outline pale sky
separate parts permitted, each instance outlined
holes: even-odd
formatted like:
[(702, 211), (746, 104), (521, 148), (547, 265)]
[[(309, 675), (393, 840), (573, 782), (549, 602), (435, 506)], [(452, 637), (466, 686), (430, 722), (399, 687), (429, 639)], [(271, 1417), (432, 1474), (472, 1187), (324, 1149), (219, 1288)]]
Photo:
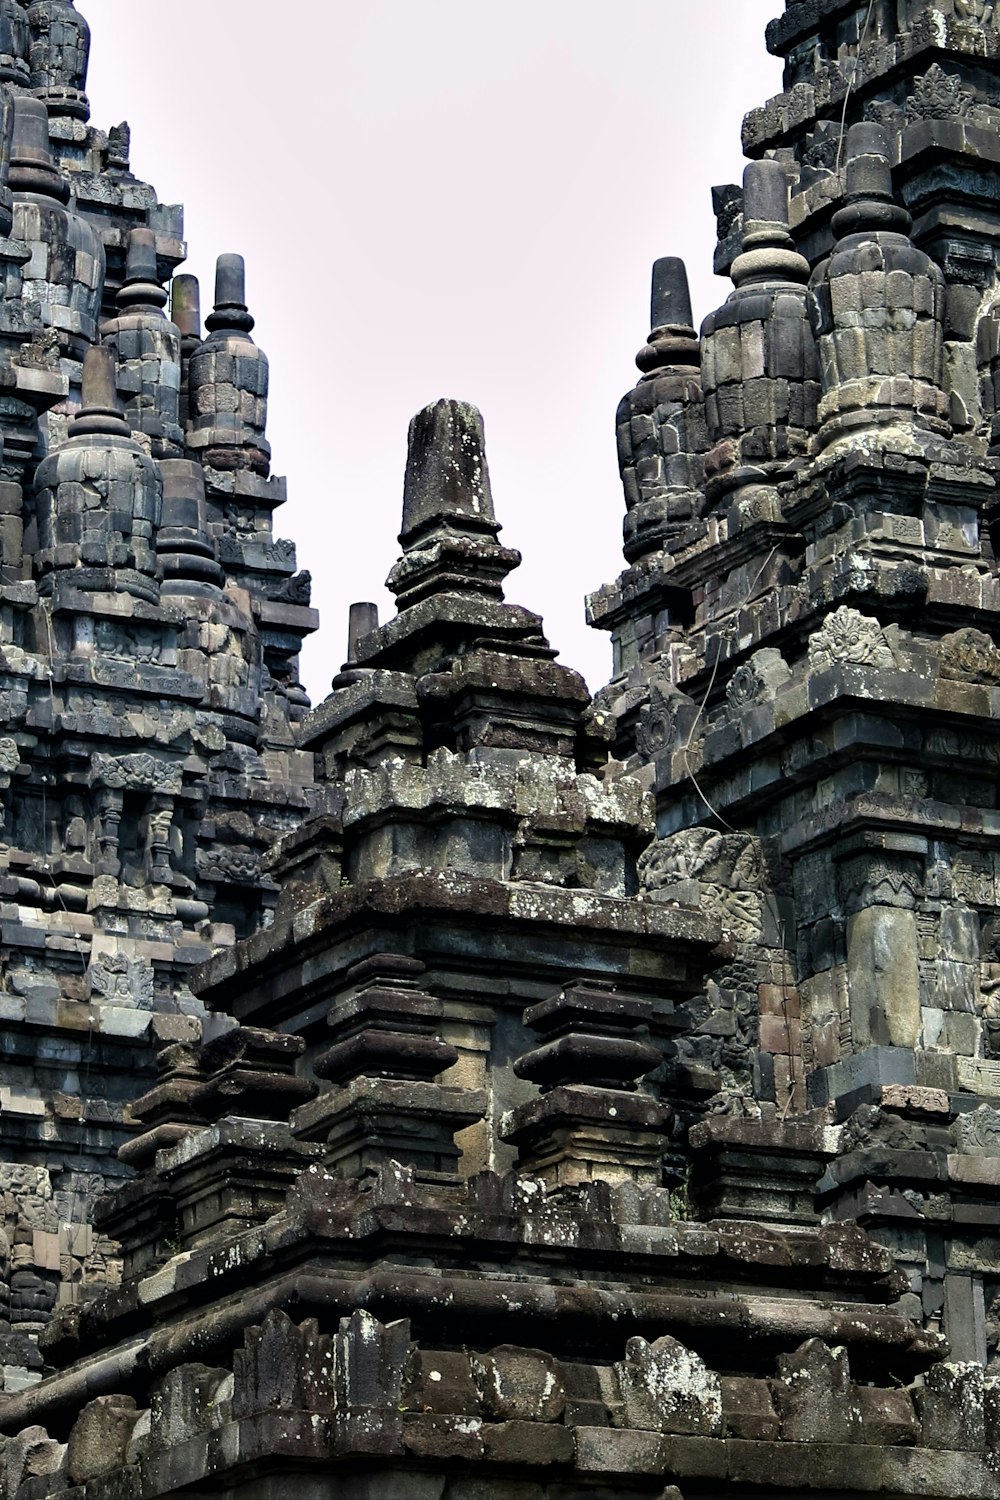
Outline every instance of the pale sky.
[(583, 595), (620, 572), (623, 502), (615, 458), (614, 415), (618, 399), (637, 379), (633, 356), (648, 332), (649, 271), (656, 256), (679, 253), (688, 263), (697, 322), (732, 289), (712, 274), (712, 184), (740, 180), (740, 118), (780, 88), (780, 63), (765, 52), (764, 28), (782, 0), (295, 0), (78, 0), (94, 31), (89, 90), (96, 126), (130, 120), (133, 170), (156, 187), (162, 202), (185, 202), (190, 270), (202, 277), (203, 312), (210, 308), (214, 257), (225, 250), (245, 254), (256, 338), (270, 356), (273, 468), (289, 480), (289, 504), (276, 514), (276, 532), (295, 539), (324, 623), (303, 654), (303, 681), (317, 703), (343, 660), (349, 602), (369, 598), (391, 613), (383, 582), (396, 557), (407, 427), (413, 412), (441, 395), (471, 401), (483, 412), (494, 495), (505, 543), (523, 551), (525, 564), (507, 581), (508, 598), (544, 614), (549, 639), (595, 690), (610, 676), (610, 642), (583, 623)]

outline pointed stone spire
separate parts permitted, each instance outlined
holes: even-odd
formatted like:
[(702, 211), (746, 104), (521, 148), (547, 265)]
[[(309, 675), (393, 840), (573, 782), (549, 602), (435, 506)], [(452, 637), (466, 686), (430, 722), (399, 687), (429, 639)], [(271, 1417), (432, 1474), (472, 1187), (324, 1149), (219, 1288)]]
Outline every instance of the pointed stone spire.
[(76, 592), (127, 593), (155, 604), (159, 596), (155, 540), (161, 512), (162, 484), (159, 467), (137, 444), (121, 411), (116, 388), (116, 369), (112, 351), (97, 345), (88, 350), (84, 360), (81, 411), (71, 423), (67, 439), (40, 463), (35, 480), (40, 548), (37, 558), (43, 592), (51, 593), (57, 585), (54, 576), (64, 572)]
[(30, 86), (52, 116), (68, 116), (86, 121), (90, 113), (89, 102), (85, 93), (89, 61), (90, 31), (88, 23), (76, 9), (72, 0), (35, 0), (28, 8)]
[(183, 440), (179, 419), (181, 371), (181, 337), (179, 329), (163, 314), (168, 295), (158, 279), (156, 240), (153, 230), (136, 226), (129, 237), (124, 283), (116, 296), (120, 315), (102, 325), (103, 342), (114, 351), (120, 368), (119, 385), (125, 396), (125, 411), (130, 427), (156, 458), (180, 457)]
[(520, 561), (520, 554), (500, 546), (485, 452), (482, 416), (475, 407), (458, 401), (441, 400), (418, 413), (410, 422), (400, 541), (404, 554), (390, 576), (389, 585), (402, 609), (428, 595), (441, 592), (477, 593), (502, 598), (502, 581)]
[(210, 468), (225, 470), (250, 470), (266, 476), (269, 470), (270, 448), (265, 437), (269, 375), (267, 358), (249, 336), (255, 323), (246, 306), (244, 261), (240, 255), (227, 254), (218, 257), (215, 308), (206, 320), (208, 336), (191, 355), (189, 367), (189, 408), (188, 447)]
[(619, 464), (627, 508), (624, 526), (625, 556), (631, 563), (660, 549), (673, 534), (689, 525), (699, 506), (704, 467), (702, 455), (707, 446), (700, 378), (700, 348), (693, 324), (687, 273), (683, 260), (667, 256), (655, 261), (652, 274), (651, 333), (635, 360), (643, 376), (638, 385), (621, 400), (616, 419)]
[[(882, 125), (866, 122), (853, 125), (848, 134), (845, 202), (831, 221), (837, 242), (830, 257), (813, 272), (811, 312), (821, 354), (824, 393), (820, 407), (820, 447), (827, 447), (866, 429), (896, 429), (896, 436), (884, 435), (887, 445), (908, 447), (921, 433), (947, 435), (949, 404), (944, 388), (944, 330), (946, 287), (942, 271), (909, 239), (910, 215), (893, 197), (889, 141)], [(864, 308), (864, 320), (859, 322), (858, 309)]]
[(710, 501), (749, 483), (778, 478), (806, 454), (815, 428), (819, 386), (817, 354), (808, 318), (808, 261), (796, 251), (789, 227), (788, 183), (784, 166), (775, 160), (751, 161), (744, 174), (744, 222), (741, 253), (731, 267), (735, 289), (722, 308), (705, 320), (702, 330), (702, 370), (708, 433), (714, 445), (705, 460)]

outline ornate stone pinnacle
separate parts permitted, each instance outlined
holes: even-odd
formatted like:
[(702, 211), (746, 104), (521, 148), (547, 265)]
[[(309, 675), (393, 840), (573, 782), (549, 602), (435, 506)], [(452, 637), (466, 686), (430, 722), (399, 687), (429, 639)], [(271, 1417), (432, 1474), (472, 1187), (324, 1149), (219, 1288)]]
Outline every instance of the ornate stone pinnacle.
[(85, 94), (90, 48), (90, 27), (71, 0), (36, 0), (28, 6), (27, 15), (30, 33), (29, 60), (31, 87), (53, 116), (69, 116), (84, 120), (89, 119), (89, 103)]

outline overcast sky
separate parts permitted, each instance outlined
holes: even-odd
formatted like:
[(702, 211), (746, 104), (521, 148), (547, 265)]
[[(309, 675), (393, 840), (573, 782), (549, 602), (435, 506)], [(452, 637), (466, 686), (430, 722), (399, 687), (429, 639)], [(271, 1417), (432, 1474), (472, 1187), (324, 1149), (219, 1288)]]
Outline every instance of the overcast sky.
[(209, 306), (215, 254), (243, 252), (257, 339), (271, 358), (273, 471), (289, 478), (290, 501), (276, 516), (276, 531), (295, 540), (324, 624), (304, 653), (303, 680), (318, 702), (344, 657), (347, 605), (371, 598), (389, 613), (383, 581), (396, 556), (407, 425), (415, 410), (443, 395), (481, 406), (502, 538), (526, 559), (508, 583), (508, 598), (544, 614), (550, 640), (596, 690), (610, 675), (610, 643), (583, 623), (583, 595), (620, 572), (623, 504), (615, 457), (614, 412), (636, 375), (633, 359), (648, 330), (648, 270), (657, 255), (680, 254), (688, 261), (697, 321), (726, 297), (730, 285), (711, 276), (711, 185), (741, 178), (741, 115), (780, 89), (780, 64), (765, 52), (763, 30), (778, 0), (344, 0), (78, 0), (94, 32), (89, 90), (96, 126), (130, 120), (133, 170), (156, 186), (162, 202), (184, 201), (190, 260)]

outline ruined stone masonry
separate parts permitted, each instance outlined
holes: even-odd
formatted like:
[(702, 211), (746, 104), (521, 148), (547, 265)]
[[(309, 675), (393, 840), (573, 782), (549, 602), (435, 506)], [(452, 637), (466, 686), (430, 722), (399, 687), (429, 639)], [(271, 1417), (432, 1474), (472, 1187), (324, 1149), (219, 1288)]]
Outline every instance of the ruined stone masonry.
[(717, 269), (733, 289), (696, 331), (683, 264), (666, 255), (653, 266), (651, 329), (615, 423), (625, 501), (624, 572), (589, 597), (589, 619), (613, 639), (613, 680), (594, 696), (548, 644), (541, 618), (504, 593), (520, 555), (502, 541), (478, 411), (444, 399), (412, 419), (390, 619), (353, 605), (346, 665), (313, 711), (295, 676), (299, 642), (317, 623), (291, 545), (273, 538), (266, 358), (253, 340), (242, 259), (224, 254), (203, 336), (198, 285), (184, 273), (181, 217), (130, 174), (128, 128), (92, 129), (85, 90), (89, 30), (70, 0), (0, 0), (0, 810), (0, 1178), (0, 1496), (12, 1500), (737, 1500), (874, 1495), (1000, 1500), (1000, 14), (988, 0), (789, 0), (766, 39), (785, 64), (785, 92), (746, 118), (744, 182), (716, 187)]

